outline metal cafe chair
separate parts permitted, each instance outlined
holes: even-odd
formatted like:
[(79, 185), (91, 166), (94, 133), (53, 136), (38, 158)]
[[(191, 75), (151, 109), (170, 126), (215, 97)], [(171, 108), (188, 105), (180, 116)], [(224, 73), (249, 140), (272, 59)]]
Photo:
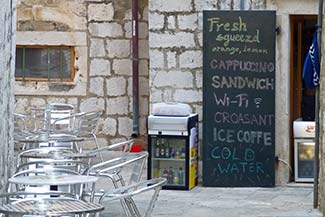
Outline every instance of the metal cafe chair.
[[(59, 123), (63, 122), (66, 123), (70, 123), (70, 128), (66, 128), (66, 130), (61, 132), (74, 135), (80, 138), (82, 138), (86, 140), (88, 139), (92, 139), (95, 143), (96, 147), (96, 149), (99, 149), (99, 145), (96, 134), (97, 126), (99, 122), (101, 116), (103, 112), (101, 111), (95, 111), (91, 112), (83, 112), (75, 114), (70, 115), (62, 118), (59, 118), (53, 122), (54, 127), (55, 126)], [(101, 161), (103, 161), (103, 157), (101, 152), (97, 153), (99, 154)]]
[(17, 157), (17, 169), (21, 165), (28, 165), (28, 162), (35, 162), (30, 164), (35, 165), (42, 164), (42, 162), (46, 162), (47, 165), (53, 160), (58, 160), (62, 161), (65, 160), (67, 161), (62, 163), (69, 164), (70, 168), (74, 164), (79, 166), (74, 169), (80, 172), (89, 166), (92, 158), (96, 157), (96, 154), (81, 153), (74, 149), (63, 147), (43, 147), (41, 148), (37, 148), (25, 150), (19, 153)]
[[(91, 155), (96, 155), (100, 153), (102, 155), (102, 159), (100, 159), (101, 162), (109, 160), (116, 157), (115, 155), (118, 154), (118, 156), (121, 156), (125, 154), (130, 152), (135, 141), (134, 139), (130, 139), (122, 142), (112, 144), (108, 146), (102, 147), (99, 148), (94, 150), (90, 150), (84, 151), (86, 154)], [(99, 161), (92, 160), (95, 158), (92, 158), (91, 160), (91, 164), (93, 165), (99, 163)], [(114, 152), (114, 156), (111, 155), (112, 152)]]
[[(36, 122), (34, 117), (30, 115), (24, 114), (14, 113), (14, 141), (16, 145), (18, 145), (20, 139), (28, 137), (34, 135), (36, 126)], [(21, 147), (19, 148), (24, 149), (24, 145)]]
[[(100, 197), (99, 202), (101, 204), (108, 201), (117, 200), (124, 200), (127, 205), (127, 207), (132, 208), (127, 210), (128, 213), (127, 216), (138, 217), (147, 217), (151, 216), (154, 207), (159, 195), (160, 190), (161, 190), (163, 185), (167, 184), (167, 179), (163, 178), (156, 178), (154, 179), (148, 180), (140, 182), (130, 185), (119, 188), (109, 192), (106, 192)], [(146, 192), (148, 191), (154, 191), (151, 197), (148, 202), (147, 207), (143, 213), (142, 211), (142, 216), (137, 206), (134, 205), (135, 203), (133, 199), (135, 196)]]
[[(68, 116), (72, 114), (74, 110), (74, 106), (70, 104), (62, 103), (51, 103), (45, 107), (45, 119), (50, 121), (50, 123), (52, 123), (57, 119), (62, 118)], [(65, 121), (60, 122), (63, 124), (64, 122)]]
[[(25, 138), (30, 138), (34, 136), (37, 137), (37, 136), (41, 137), (41, 135), (49, 137), (50, 133), (51, 135), (50, 129), (52, 129), (57, 128), (56, 133), (58, 134), (59, 129), (63, 126), (68, 128), (70, 123), (64, 122), (56, 122), (57, 125), (55, 127), (53, 124), (54, 121), (59, 118), (65, 117), (73, 112), (74, 108), (73, 106), (69, 104), (59, 103), (52, 103), (42, 108), (31, 108), (32, 113), (29, 118), (33, 120), (33, 125), (32, 134), (29, 134), (28, 137), (18, 137), (17, 141), (22, 143), (23, 145), (23, 149), (27, 148), (26, 147), (26, 143), (33, 144), (30, 142), (20, 142)], [(45, 141), (43, 142), (37, 142), (39, 146), (47, 146), (49, 142)]]
[[(9, 179), (7, 190), (7, 192), (19, 192), (23, 191), (38, 192), (50, 191), (50, 187), (49, 185), (45, 185), (42, 181), (46, 181), (47, 177), (51, 177), (51, 179), (55, 179), (57, 177), (67, 175), (80, 175), (78, 172), (73, 170), (60, 168), (49, 168), (41, 167), (43, 168), (30, 169), (26, 169), (17, 172), (12, 176)], [(29, 178), (37, 180), (37, 176), (41, 176), (40, 182), (37, 184), (33, 183), (33, 185), (31, 185), (27, 183), (29, 181), (22, 183), (12, 183), (11, 179), (12, 180), (18, 177), (24, 178), (27, 179)], [(69, 185), (68, 189), (71, 190), (71, 188)]]
[(61, 103), (51, 103), (45, 107), (44, 116), (45, 124), (44, 129), (47, 134), (61, 133), (59, 132), (62, 131), (66, 131), (66, 129), (70, 129), (72, 124), (70, 120), (69, 119), (58, 121), (56, 120), (70, 116), (73, 112), (74, 110), (74, 106), (69, 104)]
[[(110, 180), (115, 188), (117, 188), (136, 183), (138, 183), (141, 179), (145, 165), (147, 160), (148, 154), (147, 152), (141, 152), (137, 153), (127, 153), (123, 155), (110, 160), (109, 160), (92, 165), (84, 172), (85, 175), (94, 176), (104, 179), (107, 183), (106, 179)], [(129, 216), (130, 210), (136, 209), (136, 205), (133, 203), (132, 198), (127, 201), (123, 199), (120, 200), (123, 209), (126, 215)], [(105, 191), (104, 189), (90, 189), (89, 191), (96, 197), (101, 197)], [(131, 172), (126, 178), (126, 174), (122, 174), (124, 169), (125, 171), (129, 166), (133, 167)], [(90, 195), (86, 190), (83, 197), (85, 198)]]
[[(35, 125), (39, 132), (47, 132), (50, 127), (54, 128), (53, 127), (53, 122), (57, 119), (62, 118), (68, 116), (72, 114), (74, 110), (74, 106), (70, 104), (62, 103), (51, 103), (41, 108), (37, 108), (33, 107), (31, 108), (32, 114), (36, 121), (36, 125)], [(57, 123), (59, 129), (60, 125), (67, 126), (69, 123), (67, 121), (63, 121), (59, 123)]]
[[(148, 156), (148, 152), (142, 151), (144, 152), (132, 153), (127, 153), (121, 156), (102, 162), (95, 164), (89, 165), (91, 166), (82, 173), (88, 175), (96, 176), (109, 179), (112, 181), (115, 188), (122, 186), (128, 185), (139, 182), (141, 180), (143, 172)], [(125, 167), (131, 167), (131, 173), (127, 177), (121, 173)]]
[(20, 135), (25, 136), (27, 133), (27, 136), (32, 135), (33, 135), (32, 133), (34, 132), (35, 128), (35, 119), (33, 116), (25, 114), (14, 113), (14, 131), (18, 136)]
[(0, 197), (2, 202), (0, 205), (0, 216), (2, 217), (3, 215), (7, 216), (11, 214), (15, 216), (31, 216), (29, 215), (38, 216), (49, 216), (80, 217), (87, 216), (93, 213), (98, 213), (104, 209), (103, 205), (83, 201), (78, 199), (74, 198), (74, 196), (68, 193), (55, 191), (49, 191), (47, 192), (16, 192), (10, 193), (0, 194)]

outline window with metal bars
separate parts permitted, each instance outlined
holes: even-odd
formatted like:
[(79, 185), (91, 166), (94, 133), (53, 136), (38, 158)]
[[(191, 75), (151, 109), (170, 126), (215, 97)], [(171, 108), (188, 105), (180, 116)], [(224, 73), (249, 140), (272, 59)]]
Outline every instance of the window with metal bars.
[(41, 81), (62, 81), (66, 82), (73, 81), (75, 73), (74, 64), (74, 51), (73, 47), (67, 46), (16, 46), (16, 67), (15, 76), (16, 80)]

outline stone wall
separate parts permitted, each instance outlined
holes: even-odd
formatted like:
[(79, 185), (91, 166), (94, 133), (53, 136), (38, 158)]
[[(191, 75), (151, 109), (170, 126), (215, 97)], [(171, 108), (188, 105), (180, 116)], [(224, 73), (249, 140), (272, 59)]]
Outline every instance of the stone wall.
[(198, 113), (202, 122), (202, 22), (202, 10), (215, 10), (219, 9), (228, 10), (245, 10), (266, 8), (266, 0), (258, 0), (252, 1), (244, 0), (240, 1), (226, 0), (209, 1), (195, 0), (174, 1), (172, 0), (149, 0), (149, 35), (150, 71), (150, 103), (163, 102), (181, 102), (189, 104), (192, 108), (192, 112)]
[(1, 24), (0, 33), (0, 91), (1, 95), (0, 102), (0, 127), (1, 125), (0, 132), (1, 147), (0, 158), (0, 191), (3, 191), (5, 187), (6, 181), (10, 175), (13, 170), (14, 166), (13, 161), (13, 118), (14, 96), (13, 92), (15, 51), (15, 19), (16, 17), (15, 0), (7, 0), (1, 2), (0, 13), (0, 26)]
[[(17, 6), (17, 45), (65, 45), (74, 46), (76, 53), (76, 61), (75, 66), (78, 70), (74, 81), (61, 83), (16, 81), (17, 112), (29, 113), (32, 106), (40, 107), (51, 102), (64, 102), (74, 104), (78, 111), (84, 111), (103, 110), (104, 112), (98, 131), (101, 145), (105, 145), (129, 138), (132, 132), (132, 71), (131, 48), (131, 0), (69, 0), (65, 1), (57, 0), (19, 0)], [(147, 0), (139, 0), (139, 83), (140, 91), (139, 95), (140, 129), (140, 135), (146, 134), (146, 119), (149, 111), (148, 62)]]
[(325, 68), (325, 48), (324, 44), (325, 38), (324, 25), (324, 21), (323, 19), (322, 36), (322, 43), (323, 41), (321, 48), (321, 74), (319, 92), (319, 104), (320, 108), (319, 113), (319, 150), (320, 158), (319, 162), (320, 166), (319, 171), (319, 180), (318, 197), (318, 201), (319, 207), (323, 214), (325, 214), (325, 78), (324, 74)]
[(182, 102), (190, 105), (193, 113), (199, 113), (200, 128), (199, 130), (200, 134), (198, 138), (202, 139), (202, 24), (203, 10), (242, 10), (261, 9), (266, 8), (266, 0), (254, 0), (256, 1), (246, 0), (237, 1), (229, 0), (185, 0), (181, 1), (167, 0), (149, 0), (149, 26), (150, 80), (150, 104), (158, 102)]

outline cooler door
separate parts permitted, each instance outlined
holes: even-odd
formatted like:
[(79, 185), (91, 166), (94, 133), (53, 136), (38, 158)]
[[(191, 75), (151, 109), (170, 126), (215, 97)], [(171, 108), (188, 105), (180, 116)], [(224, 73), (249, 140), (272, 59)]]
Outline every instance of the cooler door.
[(188, 137), (176, 136), (150, 136), (149, 138), (150, 146), (149, 144), (150, 152), (149, 159), (148, 176), (149, 178), (164, 177), (167, 179), (167, 185), (163, 187), (166, 189), (188, 189), (188, 158), (189, 149), (188, 146)]
[(315, 144), (313, 140), (311, 139), (296, 139), (295, 142), (295, 181), (298, 182), (313, 182), (314, 178), (314, 152)]

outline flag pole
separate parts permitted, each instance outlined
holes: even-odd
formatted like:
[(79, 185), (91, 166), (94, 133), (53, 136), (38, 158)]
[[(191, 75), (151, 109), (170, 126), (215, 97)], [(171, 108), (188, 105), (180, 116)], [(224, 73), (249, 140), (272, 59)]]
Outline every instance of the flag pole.
[[(315, 147), (314, 168), (314, 184), (313, 188), (314, 194), (313, 207), (316, 208), (318, 207), (318, 188), (319, 168), (319, 106), (319, 93), (319, 85), (317, 85), (315, 91)], [(323, 9), (323, 0), (319, 0), (317, 27), (317, 36), (318, 46), (319, 62), (321, 62), (321, 37), (322, 29)]]

